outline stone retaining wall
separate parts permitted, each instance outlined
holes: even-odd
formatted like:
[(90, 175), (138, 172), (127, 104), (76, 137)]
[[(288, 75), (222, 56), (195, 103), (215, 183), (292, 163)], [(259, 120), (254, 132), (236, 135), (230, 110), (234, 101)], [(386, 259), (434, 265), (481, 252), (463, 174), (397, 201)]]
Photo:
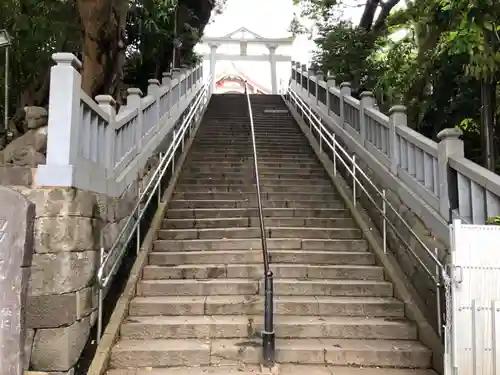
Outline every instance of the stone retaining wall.
[[(95, 324), (97, 317), (97, 288), (95, 278), (99, 260), (100, 236), (102, 232), (105, 248), (109, 248), (113, 244), (137, 201), (138, 193), (138, 182), (128, 188), (121, 198), (111, 198), (93, 193), (70, 188), (49, 188), (11, 187), (24, 195), (36, 205), (35, 241), (26, 315), (28, 334), (26, 345), (26, 370), (44, 371), (51, 375), (72, 374), (75, 366), (89, 337), (91, 328)], [(154, 157), (139, 184), (142, 189), (154, 170), (157, 161)]]

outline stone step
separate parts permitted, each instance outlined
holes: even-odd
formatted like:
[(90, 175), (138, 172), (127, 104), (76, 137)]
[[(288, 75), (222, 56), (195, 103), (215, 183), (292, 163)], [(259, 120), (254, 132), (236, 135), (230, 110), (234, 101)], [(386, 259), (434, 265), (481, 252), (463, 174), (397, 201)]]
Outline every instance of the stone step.
[[(201, 137), (193, 142), (193, 146), (198, 147), (204, 147), (208, 148), (213, 147), (252, 147), (252, 142), (251, 135), (249, 134), (242, 135), (232, 138), (222, 137), (209, 134), (200, 134)], [(297, 135), (289, 135), (283, 138), (281, 144), (279, 135), (273, 134), (267, 134), (267, 138), (260, 133), (258, 138), (256, 135), (256, 144), (258, 147), (273, 146), (277, 145), (285, 147), (290, 147), (295, 145), (301, 147), (311, 147), (303, 136)]]
[[(222, 249), (198, 251), (173, 251), (170, 249), (164, 252), (156, 251), (148, 255), (150, 264), (155, 265), (172, 266), (194, 264), (226, 264), (230, 263), (243, 264), (255, 264), (262, 263), (262, 252), (257, 247), (254, 251), (244, 250), (222, 250)], [(357, 252), (352, 251), (344, 252), (339, 251), (287, 250), (269, 250), (271, 261), (275, 263), (293, 264), (297, 263), (323, 265), (329, 264), (338, 265), (373, 265), (375, 260), (373, 254), (367, 251)]]
[[(166, 219), (216, 219), (251, 218), (258, 217), (258, 208), (226, 208), (222, 209), (210, 208), (198, 208), (190, 209), (168, 209), (165, 214)], [(346, 218), (351, 218), (350, 213), (348, 209), (343, 208), (339, 209), (323, 208), (312, 209), (304, 208), (264, 208), (263, 211), (264, 216), (270, 218), (304, 218), (314, 220)]]
[[(142, 317), (136, 316), (128, 317), (121, 326), (120, 334), (122, 339), (139, 339), (143, 340), (175, 338), (180, 339), (202, 338), (209, 339), (234, 338), (251, 338), (260, 337), (263, 327), (263, 315), (202, 315), (200, 316), (148, 316)], [(275, 332), (277, 338), (319, 338), (342, 339), (382, 339), (413, 340), (417, 339), (417, 330), (415, 324), (407, 320), (376, 318), (316, 316), (288, 316), (275, 316)]]
[[(256, 190), (249, 191), (248, 187), (246, 191), (238, 192), (212, 192), (208, 191), (202, 192), (189, 192), (175, 191), (172, 197), (173, 200), (179, 199), (188, 200), (257, 200), (257, 195)], [(265, 200), (273, 200), (284, 201), (288, 200), (297, 201), (328, 201), (341, 199), (340, 195), (333, 193), (322, 193), (290, 192), (261, 192), (261, 198)]]
[[(229, 163), (246, 162), (253, 159), (253, 155), (234, 155), (212, 154), (208, 155), (202, 152), (198, 153), (192, 152), (188, 155), (187, 162), (197, 162), (225, 162)], [(260, 166), (263, 163), (291, 163), (295, 162), (299, 164), (306, 163), (317, 162), (315, 155), (281, 155), (276, 153), (272, 155), (266, 155), (258, 154), (258, 161)]]
[[(213, 184), (202, 185), (198, 184), (186, 184), (180, 183), (175, 186), (175, 192), (222, 192), (239, 192), (252, 190), (256, 192), (256, 185), (252, 183), (250, 184), (234, 184), (230, 185), (224, 184), (217, 185)], [(261, 193), (292, 193), (296, 192), (298, 193), (303, 192), (305, 188), (313, 194), (330, 193), (333, 191), (332, 185), (325, 182), (326, 183), (304, 187), (304, 185), (281, 185), (271, 184), (261, 185)]]
[[(222, 148), (211, 151), (205, 150), (200, 151), (195, 149), (191, 151), (193, 158), (223, 157), (227, 160), (236, 159), (236, 160), (247, 159), (253, 159), (253, 154), (251, 150), (243, 150), (225, 151)], [(274, 150), (258, 150), (258, 161), (262, 158), (269, 158), (278, 159), (283, 158), (299, 160), (316, 158), (312, 151), (294, 150), (284, 150), (276, 149)]]
[[(420, 368), (429, 368), (431, 363), (431, 352), (418, 342), (407, 340), (367, 340), (345, 339), (277, 339), (276, 344), (276, 358), (278, 362), (283, 363), (324, 364), (343, 366), (366, 366)], [(161, 339), (157, 340), (119, 340), (112, 350), (110, 358), (110, 368), (160, 367), (181, 366), (218, 365), (236, 365), (240, 363), (258, 364), (261, 360), (261, 339), (223, 339), (210, 341), (195, 339)]]
[[(179, 183), (184, 184), (201, 184), (205, 186), (214, 185), (255, 185), (254, 176), (250, 175), (246, 177), (227, 177), (219, 176), (199, 178), (191, 176), (181, 176), (179, 179)], [(277, 179), (270, 177), (260, 175), (260, 180), (261, 186), (272, 185), (283, 185), (287, 186), (294, 185), (308, 186), (317, 184), (324, 185), (328, 184), (330, 182), (327, 177), (315, 176), (300, 178), (301, 177), (293, 178), (281, 178)], [(330, 184), (330, 189), (334, 189), (333, 188)]]
[[(246, 170), (240, 171), (234, 171), (226, 173), (222, 172), (198, 172), (186, 171), (181, 174), (181, 179), (185, 178), (208, 179), (221, 179), (253, 181), (254, 175), (253, 169), (247, 168)], [(313, 173), (307, 172), (303, 172), (299, 170), (290, 173), (278, 172), (277, 173), (260, 171), (258, 176), (262, 179), (275, 179), (279, 180), (284, 179), (309, 179), (313, 180), (318, 179), (326, 179), (325, 171), (318, 171)]]
[[(147, 265), (143, 270), (143, 279), (147, 280), (152, 279), (204, 279), (227, 278), (246, 278), (259, 280), (263, 278), (263, 267), (262, 262), (253, 264), (239, 264), (235, 263), (227, 264), (182, 264), (170, 266), (152, 265)], [(270, 264), (275, 278), (320, 279), (342, 279), (365, 280), (384, 280), (384, 271), (382, 267), (371, 265), (317, 265), (299, 264)]]
[[(260, 219), (257, 217), (237, 217), (233, 218), (205, 218), (169, 219), (163, 219), (162, 228), (165, 229), (217, 228), (238, 227), (255, 227), (260, 225)], [(355, 226), (353, 219), (347, 217), (329, 218), (299, 217), (278, 217), (276, 218), (264, 217), (264, 225), (267, 227), (301, 227), (334, 228), (354, 228)]]
[[(198, 139), (201, 141), (212, 138), (219, 140), (223, 140), (230, 141), (234, 139), (239, 140), (250, 140), (250, 129), (248, 125), (238, 127), (233, 125), (217, 129), (216, 127), (205, 124), (205, 128), (200, 128), (200, 134), (203, 136)], [(274, 130), (262, 131), (259, 126), (255, 131), (256, 140), (268, 140), (270, 136), (276, 136), (281, 134), (281, 130), (284, 139), (300, 140), (303, 142), (307, 142), (304, 136), (298, 128), (279, 129), (275, 131)], [(225, 130), (222, 133), (218, 130)]]
[[(245, 163), (221, 165), (217, 163), (206, 164), (202, 166), (198, 164), (188, 164), (183, 170), (185, 174), (193, 173), (197, 174), (201, 173), (222, 174), (226, 175), (232, 173), (254, 173), (254, 167), (252, 162)], [(300, 167), (295, 166), (283, 167), (264, 165), (259, 165), (259, 172), (262, 174), (272, 174), (281, 175), (279, 174), (287, 175), (296, 173), (298, 170), (302, 174), (316, 175), (325, 173), (324, 169), (320, 168), (316, 165)]]
[[(295, 152), (285, 153), (278, 150), (266, 152), (258, 152), (258, 159), (260, 163), (263, 160), (272, 160), (276, 161), (285, 160), (301, 160), (309, 161), (316, 160), (316, 156), (312, 152), (303, 152), (299, 153)], [(201, 159), (207, 161), (211, 160), (212, 158), (217, 159), (223, 159), (229, 161), (232, 159), (236, 161), (242, 159), (253, 158), (253, 154), (247, 151), (243, 152), (242, 151), (230, 153), (220, 152), (209, 152), (192, 150), (190, 153), (192, 158), (191, 160), (197, 160)]]
[[(243, 166), (226, 169), (222, 169), (214, 164), (214, 167), (210, 170), (204, 170), (200, 171), (189, 168), (184, 169), (182, 175), (187, 177), (206, 178), (216, 178), (225, 177), (238, 179), (239, 178), (248, 178), (249, 175), (253, 177), (254, 171), (254, 167), (248, 162)], [(324, 169), (317, 168), (308, 170), (297, 168), (288, 169), (286, 170), (282, 168), (275, 169), (263, 168), (259, 168), (259, 177), (266, 178), (272, 177), (278, 179), (303, 178), (314, 178), (320, 176), (324, 176), (326, 172)]]
[[(261, 375), (261, 368), (257, 365), (250, 365), (240, 364), (242, 365), (228, 366), (206, 366), (190, 367), (186, 366), (182, 367), (155, 368), (149, 367), (141, 369), (113, 369), (106, 372), (106, 375)], [(311, 373), (309, 375), (315, 375), (317, 374)], [(331, 375), (330, 373), (325, 375)]]
[[(247, 185), (250, 184), (254, 185), (255, 183), (254, 173), (249, 172), (240, 172), (232, 174), (198, 173), (182, 174), (179, 179), (179, 183), (200, 184), (224, 184), (228, 185), (237, 184)], [(320, 174), (310, 174), (306, 173), (302, 174), (298, 173), (292, 174), (286, 174), (260, 173), (259, 178), (262, 185), (270, 184), (275, 185), (295, 185), (309, 185), (314, 185), (315, 183), (326, 184), (330, 182), (324, 171)]]
[[(259, 168), (280, 169), (280, 168), (289, 169), (294, 169), (298, 168), (305, 169), (313, 169), (315, 168), (322, 169), (317, 161), (312, 161), (299, 163), (285, 162), (272, 162), (268, 161), (263, 163), (259, 159)], [(190, 168), (215, 168), (217, 167), (226, 169), (227, 168), (241, 167), (242, 163), (221, 162), (220, 163), (214, 162), (209, 162), (201, 161), (195, 164), (190, 164), (186, 163), (185, 165)], [(253, 167), (253, 163), (247, 163), (249, 164)]]
[[(201, 128), (199, 134), (200, 136), (199, 141), (208, 141), (212, 140), (217, 141), (227, 141), (238, 140), (251, 142), (250, 128), (247, 126), (240, 127), (233, 125), (225, 127), (211, 127), (207, 124), (205, 129)], [(289, 129), (281, 129), (282, 133), (278, 130), (266, 129), (256, 129), (255, 136), (257, 141), (265, 141), (274, 139), (278, 139), (281, 135), (285, 142), (289, 140), (296, 141), (300, 141), (303, 143), (307, 143), (307, 142), (300, 130), (291, 128)]]
[[(367, 248), (367, 244), (365, 240), (329, 239), (274, 238), (268, 238), (267, 243), (269, 250), (296, 250), (296, 254), (300, 254), (300, 250), (304, 250), (312, 254), (312, 249), (322, 253), (331, 254), (335, 252), (366, 252)], [(220, 251), (228, 251), (243, 250), (248, 252), (250, 250), (261, 250), (261, 238), (255, 238), (253, 239), (213, 239), (182, 241), (184, 240), (157, 240), (154, 244), (154, 251), (205, 251), (209, 250)]]
[[(298, 154), (310, 154), (311, 150), (310, 146), (301, 144), (296, 146), (292, 145), (269, 145), (265, 146), (261, 145), (257, 146), (257, 151), (258, 155), (265, 154), (289, 154), (293, 155)], [(218, 146), (208, 146), (204, 147), (197, 144), (193, 149), (193, 152), (214, 153), (222, 153), (226, 155), (236, 154), (253, 155), (253, 150), (251, 144), (243, 146), (239, 146), (235, 145), (227, 146), (222, 145)]]
[[(137, 296), (180, 296), (235, 295), (250, 295), (263, 294), (264, 290), (263, 281), (244, 279), (227, 279), (195, 280), (191, 279), (179, 280), (141, 280), (137, 286)], [(301, 296), (305, 295), (318, 296), (347, 296), (354, 297), (358, 296), (371, 297), (393, 297), (393, 284), (384, 281), (364, 280), (311, 280), (275, 279), (274, 284), (275, 295), (290, 295)]]
[[(258, 315), (264, 313), (264, 300), (262, 296), (162, 296), (158, 297), (136, 297), (130, 302), (129, 314), (133, 316), (194, 315)], [(391, 318), (404, 318), (404, 303), (390, 297), (385, 298), (367, 297), (337, 297), (325, 296), (321, 297), (313, 296), (276, 296), (274, 300), (274, 311), (276, 315), (338, 316), (380, 317)]]
[[(247, 135), (243, 137), (239, 135), (231, 138), (223, 137), (214, 137), (213, 134), (199, 134), (203, 137), (193, 143), (193, 146), (198, 147), (227, 147), (225, 146), (252, 147), (251, 135)], [(289, 146), (293, 145), (310, 147), (305, 139), (299, 135), (295, 135), (283, 136), (280, 140), (275, 134), (268, 134), (270, 135), (256, 137), (256, 144), (258, 147), (263, 146), (263, 147), (267, 146), (284, 145)]]
[[(184, 240), (207, 239), (236, 239), (257, 238), (261, 238), (261, 229), (258, 227), (247, 227), (245, 228), (238, 227), (234, 228), (206, 228), (184, 229), (162, 229), (158, 231), (158, 239), (173, 239)], [(361, 239), (361, 230), (356, 228), (326, 228), (304, 227), (266, 227), (265, 229), (267, 238), (290, 238), (317, 239)]]
[[(169, 202), (169, 209), (186, 209), (209, 208), (216, 208), (220, 209), (231, 208), (256, 208), (257, 204), (256, 201), (244, 200), (217, 200), (213, 199), (203, 200), (191, 200), (177, 199)], [(323, 202), (324, 201), (312, 201), (280, 200), (282, 201), (274, 200), (271, 201), (267, 200), (262, 200), (263, 208), (324, 208), (341, 209), (345, 208), (344, 203), (339, 200)]]
[[(365, 367), (351, 367), (324, 365), (281, 364), (279, 367), (280, 374), (289, 375), (302, 375), (306, 374), (311, 375), (406, 375), (438, 375), (433, 370), (421, 369), (400, 369)], [(185, 367), (154, 368), (138, 369), (119, 369), (109, 370), (105, 375), (262, 375), (260, 366), (247, 364), (239, 364), (237, 365), (228, 365)]]
[[(214, 192), (236, 192), (252, 190), (256, 191), (256, 185), (252, 183), (250, 184), (234, 184), (230, 185), (224, 184), (219, 185), (215, 184), (199, 185), (201, 184), (184, 184), (180, 183), (176, 184), (175, 191), (178, 192), (205, 192), (209, 191)], [(303, 192), (305, 188), (303, 185), (287, 185), (266, 183), (265, 185), (261, 185), (261, 193), (272, 192), (286, 192), (290, 193), (297, 192)], [(312, 193), (332, 193), (332, 185), (326, 182), (322, 184), (309, 185), (307, 188)]]

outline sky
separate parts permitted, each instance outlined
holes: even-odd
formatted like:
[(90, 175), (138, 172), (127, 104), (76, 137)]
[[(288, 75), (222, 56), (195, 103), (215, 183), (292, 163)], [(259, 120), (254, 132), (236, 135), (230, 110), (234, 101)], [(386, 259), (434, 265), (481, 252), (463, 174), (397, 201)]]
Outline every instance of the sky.
[[(221, 37), (243, 27), (265, 38), (283, 38), (292, 35), (287, 31), (294, 14), (300, 14), (300, 10), (294, 6), (292, 0), (227, 0), (226, 7), (223, 13), (214, 17), (212, 21), (205, 29), (205, 36), (216, 37)], [(216, 67), (216, 75), (236, 69), (242, 71), (258, 84), (270, 90), (271, 84), (270, 64), (266, 62), (236, 62), (218, 61)], [(298, 36), (291, 48), (283, 47), (279, 48), (276, 53), (291, 55), (292, 60), (307, 63), (311, 60), (314, 43), (308, 40), (306, 36)], [(278, 85), (281, 79), (287, 83), (290, 75), (290, 63), (280, 62), (277, 67)], [(344, 18), (349, 19), (358, 23), (364, 7), (353, 7), (345, 10)], [(219, 53), (239, 54), (239, 47), (220, 46), (218, 50)], [(250, 45), (247, 50), (248, 54), (267, 54), (266, 46), (250, 48)], [(197, 49), (199, 53), (208, 52), (208, 47), (199, 45)], [(209, 60), (204, 62), (204, 69), (207, 77), (209, 73)]]

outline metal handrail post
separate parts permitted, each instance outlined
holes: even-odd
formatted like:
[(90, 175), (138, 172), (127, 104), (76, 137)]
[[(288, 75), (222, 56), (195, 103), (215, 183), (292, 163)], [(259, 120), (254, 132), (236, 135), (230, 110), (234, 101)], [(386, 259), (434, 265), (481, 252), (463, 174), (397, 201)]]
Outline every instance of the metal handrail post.
[(267, 367), (272, 367), (275, 363), (275, 340), (273, 302), (274, 293), (273, 278), (273, 273), (270, 269), (269, 264), (269, 255), (268, 251), (262, 203), (256, 143), (253, 116), (247, 81), (245, 84), (245, 93), (247, 100), (248, 107), (252, 141), (255, 179), (257, 194), (258, 212), (259, 216), (264, 268), (264, 274), (265, 278), (264, 285), (265, 292), (264, 297), (264, 331), (262, 332), (263, 358), (263, 364)]
[[(297, 109), (301, 113), (303, 118), (308, 120), (311, 130), (314, 128), (318, 133), (320, 137), (324, 137), (323, 143), (329, 146), (333, 153), (333, 172), (335, 176), (338, 162), (345, 168), (346, 176), (350, 175), (353, 180), (353, 204), (356, 205), (356, 187), (359, 187), (359, 193), (365, 195), (382, 218), (383, 244), (384, 253), (387, 257), (388, 243), (388, 226), (396, 237), (400, 240), (408, 252), (417, 261), (428, 276), (434, 283), (438, 300), (437, 307), (437, 325), (441, 330), (442, 318), (442, 302), (440, 302), (440, 288), (444, 285), (449, 284), (450, 277), (444, 265), (439, 258), (437, 253), (431, 250), (416, 233), (393, 204), (389, 200), (384, 189), (379, 189), (368, 175), (361, 168), (356, 162), (355, 154), (351, 156), (337, 140), (335, 134), (332, 130), (328, 130), (311, 108), (290, 86), (287, 93), (290, 103), (295, 105)], [(429, 267), (415, 251), (415, 245), (411, 245), (400, 232), (396, 226), (390, 219), (388, 215), (389, 211), (393, 214), (395, 218), (399, 219), (408, 232), (424, 250), (429, 259), (433, 261), (435, 265), (435, 269), (433, 272)], [(382, 199), (382, 207), (378, 206), (375, 195)], [(366, 189), (370, 189), (375, 192), (372, 194)], [(366, 182), (368, 186), (365, 186), (362, 181)], [(281, 96), (285, 101), (285, 95)]]

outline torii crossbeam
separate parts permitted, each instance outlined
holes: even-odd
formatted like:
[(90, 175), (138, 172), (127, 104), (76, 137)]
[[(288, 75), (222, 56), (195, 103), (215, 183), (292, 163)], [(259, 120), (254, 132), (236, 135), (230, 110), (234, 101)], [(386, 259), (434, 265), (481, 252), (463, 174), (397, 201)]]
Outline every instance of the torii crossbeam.
[[(278, 94), (277, 66), (277, 62), (291, 62), (291, 56), (276, 54), (276, 49), (281, 46), (288, 46), (293, 44), (294, 37), (280, 38), (265, 38), (244, 27), (242, 27), (222, 37), (203, 37), (202, 42), (210, 47), (210, 53), (203, 54), (205, 59), (210, 59), (210, 72), (212, 77), (215, 76), (216, 60), (243, 61), (269, 61), (271, 68), (271, 78), (272, 94)], [(218, 47), (224, 44), (240, 44), (240, 55), (218, 54), (217, 51)], [(269, 55), (247, 55), (247, 49), (248, 44), (261, 45), (265, 45), (269, 51)], [(249, 34), (252, 38), (245, 38), (243, 34)], [(212, 93), (215, 88), (215, 81), (212, 84)], [(240, 38), (235, 36), (241, 34)]]

